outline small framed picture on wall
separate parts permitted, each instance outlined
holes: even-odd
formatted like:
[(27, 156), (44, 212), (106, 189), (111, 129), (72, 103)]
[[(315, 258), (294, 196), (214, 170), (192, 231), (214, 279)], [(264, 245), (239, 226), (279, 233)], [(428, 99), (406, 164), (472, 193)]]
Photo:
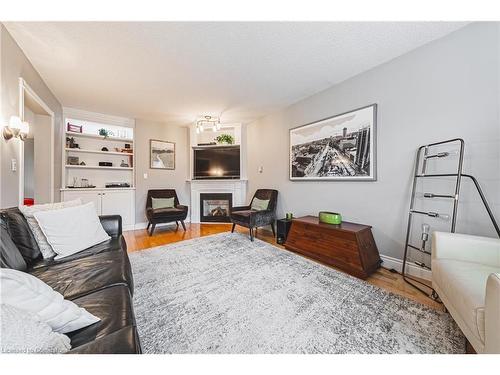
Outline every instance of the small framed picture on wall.
[(172, 142), (150, 139), (150, 169), (162, 169), (175, 170), (175, 144), (176, 143)]

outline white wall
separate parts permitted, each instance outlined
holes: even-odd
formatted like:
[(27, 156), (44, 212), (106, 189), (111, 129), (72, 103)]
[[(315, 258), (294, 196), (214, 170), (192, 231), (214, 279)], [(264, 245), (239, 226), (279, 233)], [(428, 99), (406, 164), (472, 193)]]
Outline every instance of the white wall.
[[(479, 180), (496, 216), (500, 221), (500, 125), (499, 121), (500, 87), (500, 27), (498, 23), (476, 23), (310, 97), (248, 125), (248, 159), (249, 195), (257, 188), (275, 188), (279, 191), (278, 216), (283, 216), (285, 212), (293, 212), (296, 216), (318, 213), (321, 209), (341, 212), (345, 220), (371, 224), (380, 253), (402, 259), (404, 237), (409, 203), (412, 171), (416, 148), (420, 145), (456, 137), (464, 137), (466, 144), (465, 171), (475, 175)], [(378, 103), (378, 182), (291, 182), (288, 177), (288, 147), (289, 129), (307, 123), (373, 103)], [(495, 236), (492, 227), (469, 183), (464, 181), (457, 231)], [(263, 173), (258, 173), (258, 166), (263, 166)]]
[[(22, 77), (55, 114), (55, 150), (54, 197), (58, 202), (61, 177), (61, 163), (62, 109), (61, 105), (44, 82), (16, 43), (2, 24), (0, 24), (0, 34), (1, 42), (0, 46), (1, 92), (1, 109), (0, 124), (5, 124), (12, 115), (19, 116), (19, 78)], [(10, 167), (12, 158), (19, 162), (19, 139), (12, 139), (6, 142), (1, 136), (0, 143), (0, 174), (1, 180), (0, 207), (18, 206), (19, 190), (19, 178), (18, 171), (13, 172)]]
[[(190, 199), (189, 186), (186, 181), (189, 169), (189, 128), (160, 122), (136, 119), (134, 150), (136, 166), (136, 224), (138, 224), (146, 222), (145, 212), (146, 198), (148, 189), (175, 188), (181, 204), (190, 205)], [(150, 169), (149, 150), (150, 139), (152, 139), (175, 142), (176, 146), (175, 166), (175, 170)], [(148, 178), (144, 179), (144, 173), (148, 173)]]

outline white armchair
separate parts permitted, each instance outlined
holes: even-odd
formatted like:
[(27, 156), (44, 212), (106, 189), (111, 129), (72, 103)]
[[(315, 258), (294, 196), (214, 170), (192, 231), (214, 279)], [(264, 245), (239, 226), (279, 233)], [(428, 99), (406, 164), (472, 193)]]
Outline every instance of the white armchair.
[(453, 318), (477, 353), (500, 353), (500, 239), (496, 239), (469, 235), (439, 232), (434, 232), (432, 239), (432, 279), (433, 287), (436, 291)]

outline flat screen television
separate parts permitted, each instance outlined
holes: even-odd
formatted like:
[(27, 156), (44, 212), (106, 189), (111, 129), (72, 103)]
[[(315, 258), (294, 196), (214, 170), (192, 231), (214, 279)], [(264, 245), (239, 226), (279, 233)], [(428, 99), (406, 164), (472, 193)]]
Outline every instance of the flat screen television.
[(223, 147), (195, 148), (194, 151), (194, 179), (240, 179), (240, 146), (225, 146)]

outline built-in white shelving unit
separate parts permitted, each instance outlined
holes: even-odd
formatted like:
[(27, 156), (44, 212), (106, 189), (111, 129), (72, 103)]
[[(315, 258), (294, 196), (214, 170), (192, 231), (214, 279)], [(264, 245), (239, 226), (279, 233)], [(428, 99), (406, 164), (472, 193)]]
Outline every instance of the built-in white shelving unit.
[[(68, 108), (64, 108), (65, 129), (68, 123), (82, 127), (82, 132), (65, 131), (63, 139), (63, 162), (61, 198), (65, 201), (80, 198), (84, 203), (93, 202), (98, 215), (121, 215), (124, 230), (134, 229), (135, 223), (135, 174), (134, 135), (135, 121), (131, 119), (84, 111)], [(127, 183), (130, 187), (118, 188), (120, 187), (106, 188), (106, 183)], [(105, 137), (98, 134), (101, 128), (111, 131), (112, 135)], [(87, 180), (89, 185), (96, 187), (88, 188), (82, 187), (82, 179)], [(113, 166), (100, 166), (99, 162), (110, 162)], [(71, 137), (78, 147), (69, 147)], [(120, 151), (130, 148), (131, 152)], [(76, 158), (78, 164), (73, 164)], [(128, 167), (121, 167), (125, 163)], [(109, 151), (103, 151), (104, 147)], [(84, 165), (79, 164), (84, 161)]]
[(103, 166), (98, 166), (80, 165), (66, 165), (66, 168), (75, 169), (99, 169), (118, 170), (133, 170), (133, 167), (123, 167)]
[[(110, 141), (116, 141), (129, 143), (133, 143), (133, 139), (129, 138), (119, 137), (109, 136), (105, 138), (104, 136), (96, 134), (82, 133), (66, 131), (66, 135), (69, 136), (75, 136), (83, 138), (87, 138), (103, 140)], [(80, 122), (82, 121), (75, 121), (73, 118), (73, 122), (81, 123)], [(105, 127), (104, 123), (99, 125), (104, 125), (100, 127)]]
[(65, 151), (74, 152), (88, 153), (99, 154), (116, 155), (129, 156), (133, 156), (133, 153), (120, 152), (100, 151), (83, 149), (67, 148), (66, 147)]
[[(104, 188), (106, 183), (117, 182), (127, 183), (134, 188), (134, 156), (133, 152), (134, 140), (133, 120), (128, 123), (124, 120), (116, 121), (113, 117), (107, 118), (101, 115), (93, 121), (79, 118), (77, 112), (75, 116), (67, 115), (65, 119), (65, 125), (70, 124), (82, 127), (82, 132), (66, 131), (65, 136), (64, 158), (65, 164), (63, 175), (63, 186), (74, 188), (74, 186), (81, 187), (82, 178), (87, 180), (90, 185), (94, 185), (98, 188)], [(101, 127), (114, 133), (106, 137), (98, 134)], [(69, 147), (67, 139), (72, 139), (79, 147)], [(99, 166), (100, 162), (112, 163), (112, 166)], [(132, 152), (124, 152), (126, 143)], [(77, 158), (78, 165), (69, 161)], [(103, 151), (104, 147), (109, 151)], [(126, 163), (126, 167), (120, 166)], [(86, 118), (92, 117), (87, 114)], [(84, 165), (79, 164), (84, 161)]]

